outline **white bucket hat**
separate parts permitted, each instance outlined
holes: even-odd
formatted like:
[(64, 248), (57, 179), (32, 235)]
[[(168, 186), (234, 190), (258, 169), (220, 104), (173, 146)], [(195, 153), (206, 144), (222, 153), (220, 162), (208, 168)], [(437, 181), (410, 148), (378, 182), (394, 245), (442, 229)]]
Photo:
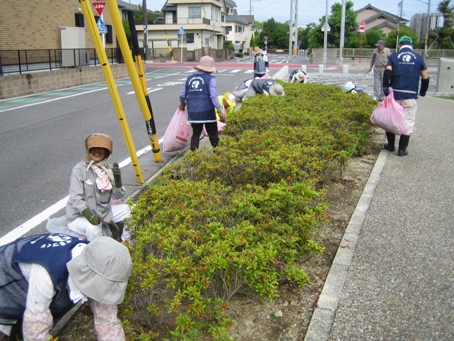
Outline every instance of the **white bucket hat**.
[(212, 73), (216, 71), (214, 59), (212, 57), (208, 56), (203, 56), (200, 60), (199, 65), (195, 66), (195, 70), (196, 69), (210, 73)]
[(103, 236), (95, 239), (91, 242), (83, 249), (81, 254), (77, 256), (67, 263), (67, 267), (72, 278), (82, 293), (89, 298), (105, 304), (118, 305), (123, 301), (125, 292), (132, 267), (132, 261), (127, 247), (111, 238)]
[(299, 71), (296, 75), (296, 77), (295, 77), (297, 81), (301, 83), (305, 81), (305, 74), (301, 71)]
[[(271, 85), (269, 89), (269, 95), (276, 96), (285, 96), (285, 93), (283, 88), (281, 84), (277, 83)], [(265, 93), (266, 95), (266, 92)]]

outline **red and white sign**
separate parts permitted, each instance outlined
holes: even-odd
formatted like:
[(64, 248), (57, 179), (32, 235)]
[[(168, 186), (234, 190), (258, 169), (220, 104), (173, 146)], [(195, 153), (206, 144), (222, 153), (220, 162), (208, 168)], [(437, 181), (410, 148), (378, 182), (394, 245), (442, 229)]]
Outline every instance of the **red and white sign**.
[(99, 16), (101, 16), (104, 9), (106, 5), (106, 1), (94, 1), (96, 2), (92, 2), (93, 7), (94, 7), (97, 12)]
[(364, 22), (360, 22), (358, 26), (359, 26), (359, 32), (361, 32), (361, 33), (365, 31), (366, 27), (366, 23)]

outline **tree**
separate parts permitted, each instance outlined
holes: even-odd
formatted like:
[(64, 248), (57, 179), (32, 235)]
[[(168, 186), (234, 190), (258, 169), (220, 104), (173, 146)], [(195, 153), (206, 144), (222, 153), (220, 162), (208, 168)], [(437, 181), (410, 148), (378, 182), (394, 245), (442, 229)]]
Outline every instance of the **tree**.
[(307, 50), (309, 47), (309, 35), (310, 31), (317, 25), (315, 23), (311, 23), (307, 25), (306, 28), (299, 28), (298, 31), (298, 38), (301, 43), (299, 45), (299, 49)]
[[(342, 4), (336, 3), (331, 6), (331, 15), (328, 19), (328, 23), (330, 27), (330, 31), (328, 33), (328, 47), (340, 47), (340, 41), (341, 21), (342, 13)], [(358, 40), (356, 36), (357, 23), (356, 20), (356, 12), (353, 11), (353, 1), (346, 1), (345, 22), (345, 33), (344, 46), (349, 47), (355, 47)], [(309, 33), (309, 48), (315, 48), (322, 47), (324, 44), (324, 32), (321, 30), (325, 22), (325, 15), (320, 19), (320, 23), (311, 29)]]
[[(133, 11), (134, 15), (134, 20), (136, 25), (143, 25), (144, 21), (143, 20), (143, 9), (141, 5), (139, 5), (139, 9)], [(156, 21), (156, 15), (150, 11), (147, 11), (147, 24), (154, 24)]]
[[(417, 34), (409, 27), (405, 25), (401, 27), (400, 28), (399, 33), (399, 37), (406, 36), (408, 36), (412, 38), (414, 45), (415, 48), (419, 47), (417, 41)], [(394, 28), (388, 35), (384, 40), (385, 40), (385, 45), (391, 48), (395, 48), (397, 44), (397, 28)]]
[(375, 48), (375, 44), (376, 44), (378, 40), (383, 40), (387, 36), (381, 30), (374, 28), (365, 33), (365, 38), (363, 41), (363, 47), (368, 48)]
[(264, 21), (262, 29), (260, 32), (256, 32), (256, 37), (255, 42), (259, 47), (264, 48), (264, 37), (267, 36), (268, 48), (288, 48), (289, 40), (289, 23), (280, 23), (275, 21), (273, 17), (265, 22)]
[(438, 30), (436, 40), (437, 38), (437, 47), (443, 49), (454, 49), (454, 29), (453, 6), (451, 6), (451, 0), (442, 0), (438, 5), (437, 10), (442, 13), (444, 21), (443, 23), (443, 27)]
[[(328, 20), (331, 30), (328, 34), (328, 42), (330, 46), (339, 47), (340, 45), (341, 20), (342, 16), (342, 3), (334, 3), (331, 8), (331, 15)], [(353, 9), (353, 5), (354, 5), (352, 1), (346, 1), (345, 22), (345, 41), (344, 45), (349, 47), (349, 43), (352, 38), (356, 35), (357, 26), (356, 17), (356, 13)]]

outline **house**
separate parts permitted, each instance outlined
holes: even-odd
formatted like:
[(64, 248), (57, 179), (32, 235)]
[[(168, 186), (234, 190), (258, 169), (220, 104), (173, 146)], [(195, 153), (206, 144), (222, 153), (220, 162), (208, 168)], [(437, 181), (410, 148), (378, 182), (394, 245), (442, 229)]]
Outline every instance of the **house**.
[(248, 53), (250, 47), (250, 42), (253, 35), (254, 16), (250, 15), (238, 15), (236, 8), (236, 4), (230, 0), (226, 0), (227, 13), (226, 20), (226, 40), (231, 41), (234, 46), (234, 53), (243, 52)]
[[(253, 16), (239, 16), (236, 11), (236, 3), (231, 0), (209, 0), (201, 2), (196, 0), (167, 0), (161, 10), (164, 15), (164, 22), (151, 25), (147, 25), (148, 45), (149, 51), (146, 58), (153, 59), (168, 59), (169, 53), (175, 61), (197, 61), (204, 55), (210, 55), (216, 60), (224, 60), (229, 58), (224, 45), (226, 40), (230, 40), (238, 49), (249, 49), (252, 35)], [(143, 46), (144, 26), (136, 23), (136, 29), (139, 39), (139, 45)]]
[[(151, 58), (164, 57), (168, 53), (167, 51), (171, 52), (174, 59), (180, 61), (197, 61), (204, 55), (210, 55), (216, 60), (225, 60), (225, 54), (224, 46), (225, 36), (225, 27), (226, 7), (225, 0), (192, 1), (188, 0), (167, 0), (161, 11), (164, 15), (164, 24), (159, 23), (147, 26), (149, 54), (146, 56)], [(144, 29), (143, 25), (136, 25), (136, 30), (138, 33), (139, 39), (144, 36)]]
[(372, 29), (378, 29), (382, 31), (387, 35), (388, 34), (399, 26), (406, 25), (409, 21), (396, 15), (381, 10), (369, 4), (364, 7), (356, 11), (357, 15), (356, 21), (359, 23), (362, 22), (366, 23), (366, 28), (365, 32)]
[[(2, 1), (2, 9), (0, 12), (0, 21), (2, 29), (0, 31), (0, 46), (1, 50), (31, 50), (44, 49), (83, 48), (92, 49), (94, 45), (88, 29), (85, 24), (83, 12), (79, 1), (67, 0), (52, 1), (48, 0), (44, 0), (40, 2), (18, 1)], [(104, 36), (105, 48), (116, 48), (115, 32), (110, 14), (110, 10), (107, 5), (102, 12), (103, 20), (107, 27), (109, 32)], [(78, 32), (74, 42), (69, 39), (65, 39), (64, 33), (68, 31)], [(98, 19), (100, 17), (94, 10), (95, 18)]]

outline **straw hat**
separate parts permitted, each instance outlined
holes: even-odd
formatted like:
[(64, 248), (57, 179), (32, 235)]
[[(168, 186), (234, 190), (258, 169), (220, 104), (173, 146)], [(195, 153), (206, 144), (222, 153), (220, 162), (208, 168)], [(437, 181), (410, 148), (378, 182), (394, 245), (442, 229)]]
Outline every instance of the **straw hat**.
[(253, 51), (253, 55), (254, 54), (256, 55), (261, 53), (264, 51), (258, 47), (255, 47)]
[(116, 305), (120, 304), (123, 300), (129, 277), (131, 275), (132, 263), (130, 255), (126, 246), (109, 237), (104, 236), (96, 238), (92, 241), (83, 249), (81, 254), (77, 256), (67, 263), (67, 267), (72, 279), (83, 294), (89, 298), (105, 304)]
[(234, 107), (236, 106), (235, 97), (232, 93), (228, 92), (224, 94), (223, 99), (227, 102), (230, 107)]
[(206, 72), (211, 73), (216, 71), (214, 59), (212, 57), (208, 56), (203, 56), (200, 60), (200, 61), (199, 65), (195, 66), (195, 70), (196, 69)]
[(103, 148), (108, 150), (109, 151), (109, 155), (112, 153), (113, 149), (113, 144), (112, 140), (109, 135), (101, 133), (94, 133), (87, 137), (85, 141), (85, 145), (87, 152), (89, 152), (91, 148)]
[(283, 88), (281, 84), (277, 83), (274, 83), (269, 89), (269, 94), (273, 96), (285, 96), (285, 93)]

